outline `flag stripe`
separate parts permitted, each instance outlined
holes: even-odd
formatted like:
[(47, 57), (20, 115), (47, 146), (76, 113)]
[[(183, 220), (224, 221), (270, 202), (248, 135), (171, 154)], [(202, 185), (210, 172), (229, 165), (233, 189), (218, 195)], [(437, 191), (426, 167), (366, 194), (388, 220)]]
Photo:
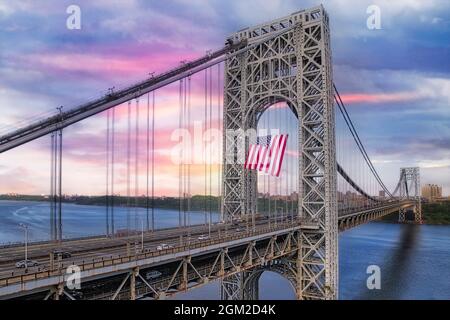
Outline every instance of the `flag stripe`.
[(288, 135), (283, 135), (282, 141), (280, 144), (280, 151), (278, 155), (276, 167), (274, 174), (274, 176), (278, 177), (280, 173), (281, 169), (281, 167), (284, 156), (286, 146)]
[(249, 153), (244, 166), (246, 169), (250, 169), (251, 160), (253, 155), (254, 149), (254, 145), (250, 145)]
[(251, 169), (256, 169), (257, 164), (258, 160), (259, 153), (260, 147), (259, 145), (256, 145), (254, 146), (255, 150), (253, 156), (253, 158), (251, 164)]
[(270, 155), (272, 151), (273, 140), (272, 140), (269, 147), (268, 146), (267, 152), (265, 156), (265, 157), (262, 170), (265, 173), (267, 173), (268, 168), (270, 161)]
[(277, 135), (274, 140), (273, 152), (272, 152), (270, 161), (270, 165), (268, 171), (269, 174), (273, 175), (273, 171), (279, 148), (280, 139), (280, 135)]
[(258, 165), (258, 170), (261, 171), (262, 171), (266, 158), (266, 153), (268, 152), (268, 148), (266, 147), (262, 147), (261, 150), (261, 155)]
[(285, 135), (275, 135), (273, 138), (269, 137), (265, 137), (265, 141), (260, 141), (263, 139), (258, 139), (259, 144), (253, 145), (255, 144), (250, 145), (248, 155), (244, 164), (244, 168), (249, 169), (256, 170), (278, 177), (280, 173), (286, 147), (288, 136), (287, 134)]
[(281, 153), (282, 145), (284, 138), (281, 134), (277, 147), (277, 150), (275, 156), (274, 154), (273, 162), (273, 166), (270, 173), (272, 174), (270, 175), (276, 176), (276, 173), (278, 165), (279, 158)]

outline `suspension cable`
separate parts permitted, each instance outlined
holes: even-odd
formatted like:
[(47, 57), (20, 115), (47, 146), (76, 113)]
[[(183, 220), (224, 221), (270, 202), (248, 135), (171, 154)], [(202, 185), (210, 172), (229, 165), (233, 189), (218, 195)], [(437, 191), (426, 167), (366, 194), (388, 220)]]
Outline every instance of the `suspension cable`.
[(336, 94), (335, 97), (336, 102), (353, 137), (369, 168), (375, 177), (382, 188), (388, 193), (390, 197), (393, 197), (381, 179), (371, 161), (362, 143), (356, 130), (350, 117), (349, 116), (345, 106), (336, 87), (333, 82), (333, 86)]
[[(178, 227), (181, 228), (182, 224), (181, 220), (182, 204), (182, 153), (183, 151), (181, 147), (179, 151), (178, 164), (178, 195), (179, 199), (178, 216)], [(180, 79), (179, 84), (179, 110), (178, 117), (179, 123), (178, 128), (182, 129), (181, 128), (182, 124), (183, 98), (182, 96), (183, 92), (183, 79)]]
[[(188, 240), (190, 243), (191, 221), (191, 172), (192, 150), (192, 142), (190, 139), (188, 147), (189, 149), (189, 154), (187, 172), (187, 191), (188, 197), (187, 202), (188, 226), (187, 230), (188, 234)], [(191, 136), (191, 126), (190, 128), (191, 122), (190, 114), (191, 112), (191, 78), (189, 75), (188, 80), (188, 93), (187, 116), (187, 124), (188, 128), (189, 136)]]
[(209, 194), (208, 198), (209, 214), (209, 226), (208, 231), (210, 237), (211, 234), (212, 212), (212, 148), (211, 144), (212, 134), (211, 129), (212, 131), (212, 99), (213, 95), (212, 88), (213, 90), (212, 81), (212, 67), (210, 67), (209, 70), (209, 125), (208, 123), (209, 129), (209, 165)]
[(136, 99), (135, 130), (135, 173), (134, 171), (135, 179), (135, 202), (135, 208), (134, 212), (135, 218), (135, 227), (134, 225), (135, 230), (138, 230), (138, 207), (139, 185), (139, 98)]
[(154, 186), (154, 178), (155, 158), (154, 152), (155, 146), (155, 91), (153, 91), (152, 94), (152, 171), (151, 169), (152, 177), (152, 199), (151, 216), (151, 220), (152, 230), (153, 232), (155, 227), (154, 212), (155, 203)]
[(54, 175), (54, 158), (55, 138), (55, 134), (53, 131), (51, 134), (51, 156), (50, 177), (50, 228), (50, 236), (51, 240), (55, 240), (55, 231), (54, 227), (55, 221), (54, 223), (55, 218), (54, 197), (54, 180), (55, 182)]
[(106, 213), (106, 236), (109, 237), (109, 218), (110, 220), (109, 213), (109, 174), (110, 176), (109, 167), (109, 160), (110, 144), (109, 146), (110, 138), (110, 110), (107, 110), (106, 115), (107, 124), (106, 133), (106, 191), (105, 195)]
[[(188, 143), (191, 142), (187, 139), (184, 139), (183, 153), (184, 157), (183, 156), (184, 166), (184, 190), (183, 195), (184, 199), (183, 212), (183, 224), (186, 229), (187, 223), (187, 214), (188, 192), (187, 193), (188, 186), (188, 179), (187, 175), (188, 171), (189, 154), (187, 150), (188, 150)], [(188, 83), (190, 86), (190, 81), (189, 77), (184, 80), (184, 105), (183, 103), (184, 113), (183, 117), (184, 123), (183, 129), (184, 133), (189, 128), (188, 115)]]
[[(205, 225), (207, 225), (207, 165), (206, 152), (205, 147), (206, 143), (203, 141), (203, 149), (204, 173), (204, 213)], [(206, 132), (207, 128), (207, 93), (208, 89), (207, 82), (208, 73), (207, 75), (207, 69), (205, 69), (204, 88), (204, 99), (205, 97), (204, 106), (204, 132)]]
[(111, 227), (111, 234), (113, 238), (115, 234), (114, 225), (114, 202), (115, 198), (114, 191), (114, 173), (115, 151), (115, 108), (112, 108), (111, 131), (111, 210), (110, 214), (111, 222), (110, 229)]
[[(184, 229), (186, 226), (186, 210), (187, 198), (186, 194), (187, 188), (187, 166), (186, 159), (187, 151), (186, 153), (187, 145), (186, 139), (183, 139), (182, 158), (182, 173), (183, 193), (182, 191), (183, 199), (183, 204), (182, 208), (183, 214), (182, 224)], [(187, 77), (183, 82), (182, 108), (182, 124), (181, 128), (184, 134), (186, 128), (187, 110)]]
[(57, 224), (57, 160), (58, 162), (57, 153), (57, 148), (58, 134), (55, 130), (54, 151), (53, 149), (54, 157), (54, 169), (53, 167), (54, 173), (54, 194), (53, 198), (54, 214), (55, 215), (54, 220), (54, 233), (55, 239), (56, 241), (58, 237)]
[(146, 226), (147, 232), (149, 229), (149, 163), (150, 159), (149, 155), (150, 149), (149, 151), (150, 143), (150, 93), (148, 93), (147, 96), (147, 121), (146, 126), (147, 124), (146, 131)]
[[(221, 70), (221, 66), (219, 63), (217, 66), (218, 75), (217, 73), (217, 103), (218, 109), (217, 107), (218, 121), (218, 133), (222, 132), (221, 123)], [(220, 153), (222, 149), (221, 149), (219, 144), (217, 163), (217, 197), (218, 213), (220, 213), (221, 209), (221, 185), (220, 181), (221, 173), (221, 155)]]
[(127, 229), (127, 236), (129, 236), (130, 232), (129, 233), (130, 225), (131, 221), (129, 220), (131, 219), (130, 214), (130, 195), (131, 197), (130, 190), (130, 176), (131, 172), (130, 169), (131, 165), (130, 161), (131, 145), (131, 101), (128, 101), (127, 114), (127, 145), (126, 149), (127, 151), (127, 160), (126, 158), (127, 164), (126, 163), (127, 170), (126, 168), (127, 176)]

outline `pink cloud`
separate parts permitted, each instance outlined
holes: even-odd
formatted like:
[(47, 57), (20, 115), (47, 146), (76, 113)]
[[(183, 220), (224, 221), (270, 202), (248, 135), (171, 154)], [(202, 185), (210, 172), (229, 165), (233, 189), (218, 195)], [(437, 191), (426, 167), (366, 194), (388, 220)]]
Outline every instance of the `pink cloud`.
[(394, 102), (398, 102), (414, 100), (421, 98), (419, 94), (415, 92), (398, 92), (396, 93), (378, 93), (372, 94), (360, 93), (356, 93), (342, 94), (341, 97), (344, 103), (352, 104), (353, 103), (377, 103)]
[[(108, 56), (96, 54), (66, 53), (56, 53), (34, 54), (29, 55), (23, 58), (32, 63), (38, 64), (40, 68), (63, 72), (82, 72), (99, 74), (104, 77), (128, 75), (144, 75), (153, 70), (163, 70), (171, 66), (175, 66), (180, 56), (179, 52), (166, 53), (155, 55), (148, 55), (136, 56), (127, 58), (118, 56)], [(183, 52), (181, 55), (191, 60), (197, 55), (192, 52)]]
[(289, 156), (294, 157), (298, 157), (299, 154), (297, 150), (287, 149), (286, 149), (285, 153)]
[(0, 185), (0, 194), (5, 193), (15, 192), (19, 192), (23, 194), (27, 194), (36, 193), (37, 187), (35, 183), (31, 182), (32, 180), (28, 177), (32, 176), (32, 171), (22, 166), (18, 166), (0, 174), (0, 181), (6, 181), (7, 183)]

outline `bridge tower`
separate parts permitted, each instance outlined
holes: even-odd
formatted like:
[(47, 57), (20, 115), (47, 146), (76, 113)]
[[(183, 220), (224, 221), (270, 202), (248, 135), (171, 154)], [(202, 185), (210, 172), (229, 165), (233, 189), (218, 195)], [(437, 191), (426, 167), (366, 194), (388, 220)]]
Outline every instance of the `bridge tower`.
[[(246, 40), (248, 46), (268, 36), (268, 41), (256, 45), (244, 53), (229, 56), (225, 64), (224, 81), (224, 140), (222, 218), (228, 221), (235, 219), (247, 219), (257, 210), (257, 174), (244, 169), (243, 165), (249, 144), (249, 136), (245, 133), (250, 129), (256, 129), (259, 116), (271, 105), (278, 102), (286, 102), (298, 119), (299, 176), (298, 181), (298, 214), (302, 220), (317, 222), (318, 230), (303, 230), (299, 235), (299, 247), (295, 255), (277, 262), (277, 270), (294, 281), (297, 299), (336, 299), (338, 295), (338, 233), (336, 189), (335, 129), (329, 25), (329, 18), (323, 7), (319, 6), (294, 13), (286, 17), (253, 27), (244, 29), (232, 35), (228, 41)], [(259, 278), (251, 275), (252, 271), (244, 271), (224, 280), (222, 284), (222, 298), (227, 299), (256, 299), (258, 289), (253, 280)]]
[[(407, 168), (400, 168), (400, 184), (399, 193), (400, 199), (413, 199), (415, 203), (413, 208), (414, 214), (414, 219), (415, 223), (422, 224), (421, 196), (420, 173), (420, 167), (409, 167)], [(405, 222), (405, 209), (399, 209), (399, 222)]]

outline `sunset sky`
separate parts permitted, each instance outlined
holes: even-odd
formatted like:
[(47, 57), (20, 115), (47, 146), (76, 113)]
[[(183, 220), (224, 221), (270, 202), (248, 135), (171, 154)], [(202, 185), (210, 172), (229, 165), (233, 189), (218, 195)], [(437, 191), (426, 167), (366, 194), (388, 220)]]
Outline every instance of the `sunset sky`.
[[(55, 1), (0, 1), (0, 135), (28, 121), (41, 117), (61, 105), (67, 109), (105, 94), (110, 86), (120, 87), (146, 78), (150, 72), (161, 72), (179, 64), (181, 60), (190, 60), (222, 47), (228, 35), (245, 27), (271, 20), (321, 3), (317, 1), (203, 1), (199, 0), (157, 1)], [(397, 181), (400, 167), (420, 166), (422, 183), (442, 184), (444, 195), (450, 194), (450, 3), (446, 1), (401, 0), (397, 1), (358, 1), (336, 0), (323, 3), (330, 17), (334, 80), (371, 158), (388, 188), (392, 189)], [(103, 113), (64, 130), (64, 194), (105, 194), (105, 145), (106, 119)], [(0, 155), (0, 193), (48, 194), (49, 190), (50, 138), (44, 137)], [(156, 93), (156, 182), (159, 195), (177, 195), (178, 172), (170, 161), (170, 151), (175, 143), (169, 137), (178, 124), (178, 85), (174, 84)], [(117, 107), (117, 191), (123, 193), (125, 173), (124, 160), (125, 131), (127, 106)], [(192, 83), (192, 119), (201, 121), (203, 114), (202, 74), (194, 77)], [(67, 30), (66, 25), (66, 8), (73, 3), (81, 7), (82, 30)], [(368, 30), (366, 9), (373, 3), (381, 8), (381, 30)], [(203, 180), (203, 165), (192, 167), (192, 184), (200, 186)], [(143, 146), (140, 151), (140, 186), (145, 185), (145, 150)], [(140, 127), (144, 128), (147, 97), (140, 99)], [(217, 68), (213, 68), (213, 104), (217, 105)], [(217, 186), (217, 166), (213, 166), (213, 185)], [(218, 112), (215, 108), (213, 128), (218, 126)], [(145, 141), (143, 130), (139, 139)]]

